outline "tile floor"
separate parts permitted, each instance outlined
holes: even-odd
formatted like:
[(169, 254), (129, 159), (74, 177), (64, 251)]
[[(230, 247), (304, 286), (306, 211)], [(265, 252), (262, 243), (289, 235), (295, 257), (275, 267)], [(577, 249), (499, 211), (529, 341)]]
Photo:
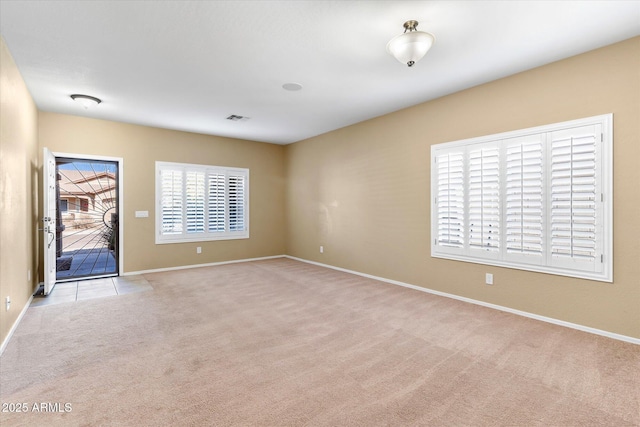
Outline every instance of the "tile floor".
[(34, 296), (30, 307), (47, 305), (68, 302), (72, 302), (109, 296), (113, 296), (136, 292), (148, 291), (154, 289), (142, 275), (135, 275), (133, 276), (124, 276), (93, 279), (60, 283), (56, 284), (52, 292), (47, 296)]

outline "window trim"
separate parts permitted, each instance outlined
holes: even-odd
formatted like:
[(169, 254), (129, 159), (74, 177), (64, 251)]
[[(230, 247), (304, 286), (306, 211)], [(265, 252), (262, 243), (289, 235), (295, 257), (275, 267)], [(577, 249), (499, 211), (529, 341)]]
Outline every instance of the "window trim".
[[(596, 116), (513, 131), (433, 145), (431, 147), (431, 257), (551, 274), (613, 283), (613, 113)], [(504, 244), (506, 240), (505, 233), (501, 233), (500, 256), (496, 258), (482, 257), (482, 251), (470, 254), (468, 240), (468, 215), (467, 194), (464, 195), (463, 243), (462, 248), (448, 248), (438, 244), (438, 208), (437, 203), (438, 187), (436, 156), (456, 150), (467, 149), (471, 146), (495, 143), (504, 145), (506, 139), (526, 137), (543, 133), (543, 170), (542, 184), (543, 194), (543, 224), (547, 226), (543, 233), (544, 247), (541, 264), (518, 261), (508, 255)], [(601, 172), (599, 193), (601, 198), (600, 211), (602, 218), (602, 230), (599, 241), (599, 249), (602, 265), (602, 271), (588, 271), (557, 266), (552, 266), (549, 244), (552, 235), (549, 230), (551, 207), (547, 202), (550, 189), (550, 144), (551, 133), (589, 125), (601, 126), (601, 141), (595, 143), (599, 154), (599, 161), (595, 168)], [(500, 197), (500, 226), (504, 229), (506, 198), (504, 191), (506, 174), (505, 159), (501, 159), (500, 176), (500, 185), (503, 190)], [(465, 190), (468, 189), (467, 172), (467, 162), (463, 159), (463, 183)]]
[[(225, 240), (248, 239), (250, 235), (250, 196), (250, 169), (242, 168), (207, 165), (156, 161), (155, 172), (155, 207), (156, 211), (155, 230), (155, 244), (163, 244), (182, 243)], [(162, 234), (162, 187), (161, 170), (174, 168), (182, 170), (184, 183), (187, 172), (204, 172), (206, 181), (206, 174), (224, 174), (226, 183), (229, 175), (244, 176), (244, 230), (238, 231), (228, 231), (229, 221), (229, 195), (227, 188), (225, 192), (225, 225), (227, 230), (223, 232), (213, 232), (207, 231), (208, 217), (209, 217), (207, 207), (204, 212), (205, 222), (205, 231), (192, 233), (184, 231), (180, 234)], [(208, 187), (205, 182), (205, 207), (208, 202), (206, 198)], [(187, 219), (183, 215), (183, 224), (186, 229)], [(186, 203), (183, 202), (183, 212), (186, 212)]]

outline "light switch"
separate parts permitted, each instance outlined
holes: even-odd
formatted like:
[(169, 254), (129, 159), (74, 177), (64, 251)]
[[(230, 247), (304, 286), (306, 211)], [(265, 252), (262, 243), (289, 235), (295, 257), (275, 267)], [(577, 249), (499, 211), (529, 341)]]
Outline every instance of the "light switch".
[(135, 211), (135, 217), (138, 218), (145, 218), (149, 216), (149, 212), (147, 211)]

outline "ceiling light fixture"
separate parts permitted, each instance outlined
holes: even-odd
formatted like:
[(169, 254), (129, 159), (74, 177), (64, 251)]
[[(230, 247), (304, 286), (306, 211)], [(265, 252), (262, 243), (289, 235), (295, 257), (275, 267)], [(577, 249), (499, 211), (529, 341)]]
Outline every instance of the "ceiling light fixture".
[(431, 34), (426, 32), (417, 31), (418, 21), (410, 20), (404, 23), (405, 32), (391, 39), (387, 45), (386, 50), (399, 61), (406, 64), (411, 67), (424, 56), (431, 47), (435, 41), (435, 37)]
[(80, 102), (82, 106), (86, 109), (88, 109), (101, 103), (102, 101), (98, 98), (92, 96), (79, 94), (73, 94), (69, 96), (75, 101)]

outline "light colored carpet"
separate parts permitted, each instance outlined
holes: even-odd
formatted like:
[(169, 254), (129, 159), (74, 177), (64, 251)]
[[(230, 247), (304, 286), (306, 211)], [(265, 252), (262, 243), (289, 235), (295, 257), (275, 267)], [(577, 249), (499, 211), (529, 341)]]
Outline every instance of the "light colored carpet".
[[(0, 399), (3, 404), (27, 403), (30, 413), (0, 413), (1, 426), (37, 425), (192, 426), (376, 426), (380, 425), (487, 426), (625, 426), (640, 425), (640, 346), (621, 342), (288, 259), (277, 259), (145, 275), (153, 291), (30, 308), (0, 360)], [(32, 412), (33, 403), (54, 403), (47, 407), (61, 412)], [(71, 412), (64, 412), (64, 403), (70, 404)]]

